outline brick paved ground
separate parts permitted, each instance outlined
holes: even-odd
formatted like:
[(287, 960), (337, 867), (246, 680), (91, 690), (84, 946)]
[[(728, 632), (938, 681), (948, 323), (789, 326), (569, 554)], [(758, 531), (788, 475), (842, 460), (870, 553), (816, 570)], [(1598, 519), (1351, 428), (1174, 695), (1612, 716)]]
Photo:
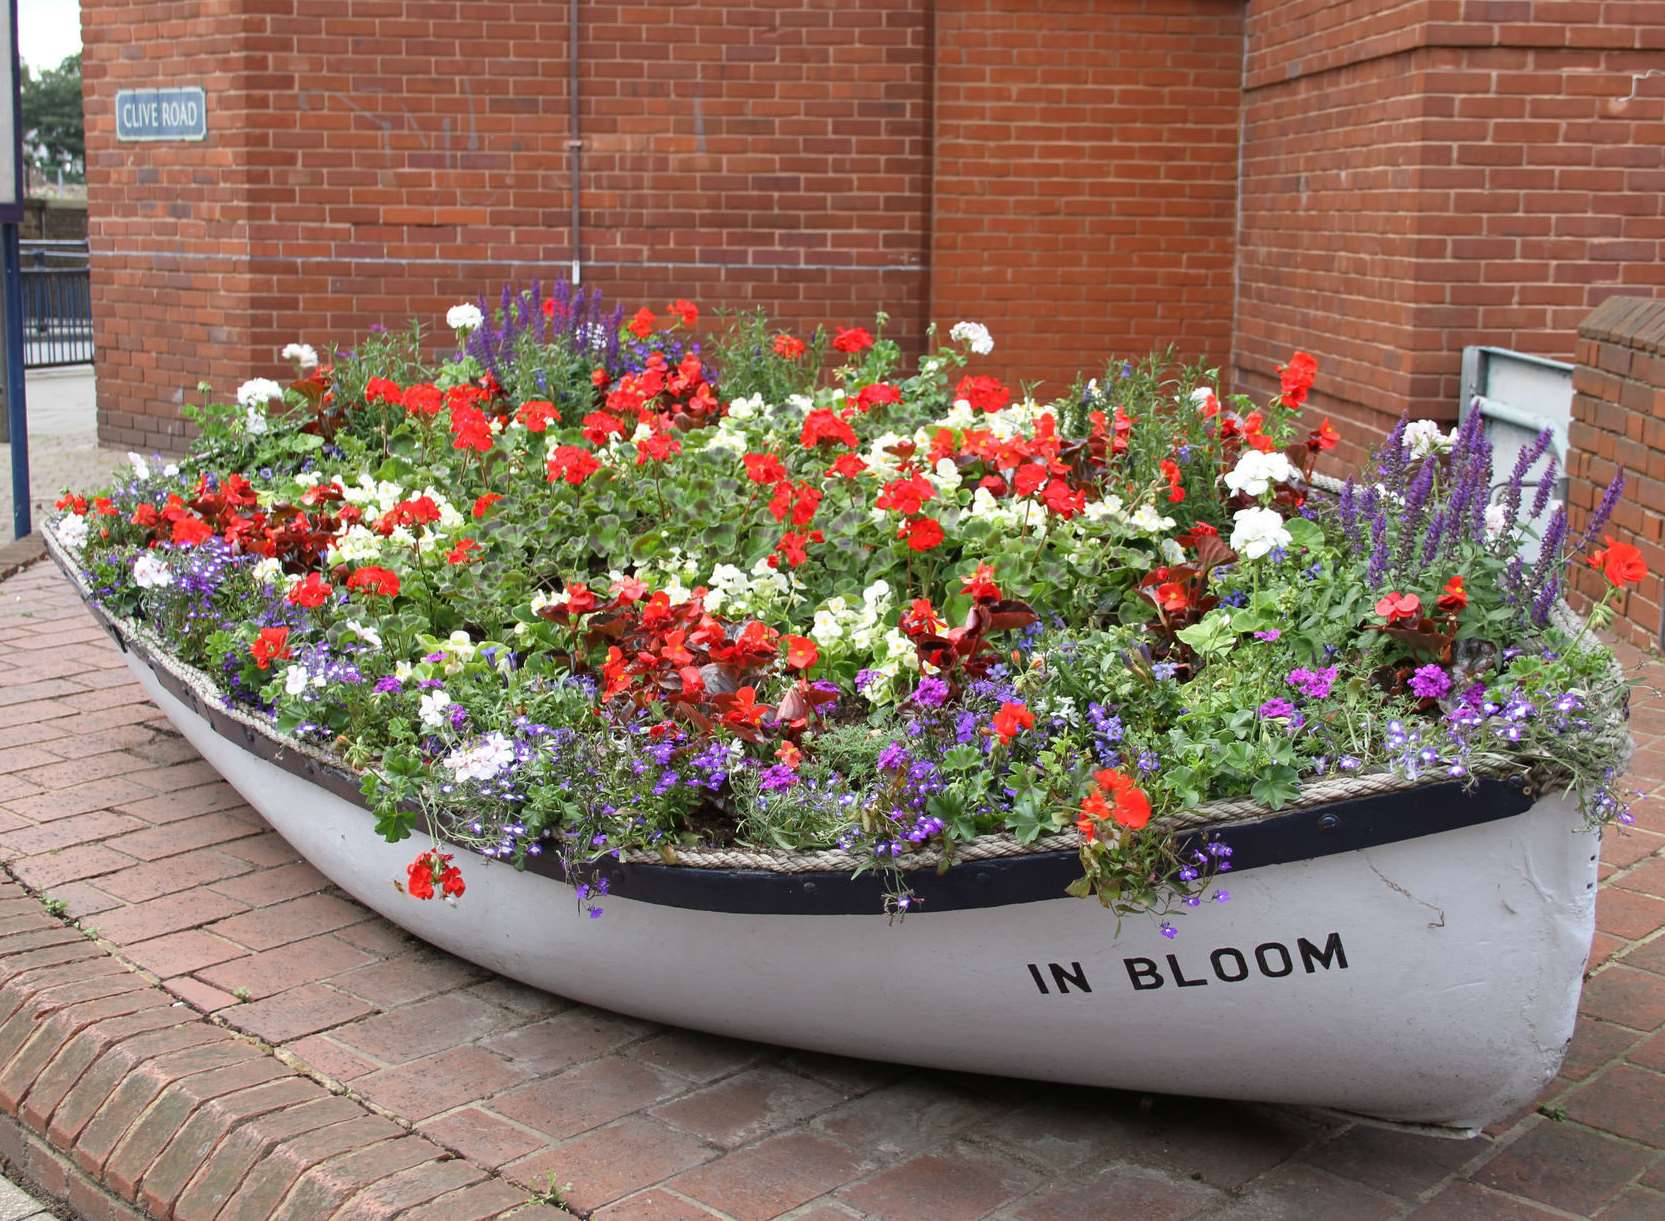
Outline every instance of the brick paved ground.
[[(348, 1215), (462, 1218), (509, 1208), (554, 1176), (571, 1208), (610, 1218), (1084, 1218), (1117, 1216), (1516, 1218), (1665, 1216), (1665, 697), (1646, 687), (1636, 695), (1638, 814), (1637, 828), (1607, 838), (1592, 976), (1566, 1068), (1534, 1109), (1470, 1143), (1410, 1136), (1286, 1109), (1055, 1087), (835, 1059), (667, 1029), (528, 990), (420, 945), (335, 890), (302, 861), (162, 721), (55, 570), (42, 564), (0, 583), (0, 855), (16, 879), (96, 930), (103, 949), (51, 920), (14, 885), (0, 889), (0, 1097), (21, 1135), (0, 1128), (0, 1158), (29, 1141), (48, 1172), (29, 1175), (51, 1191), (52, 1148), (159, 1215), (214, 1216), (215, 1192), (235, 1188), (227, 1216), (328, 1215), (349, 1201)], [(72, 1175), (68, 1185), (112, 1216), (118, 1205)], [(171, 998), (123, 970), (124, 962), (154, 975)], [(49, 1039), (18, 1042), (50, 1011)]]

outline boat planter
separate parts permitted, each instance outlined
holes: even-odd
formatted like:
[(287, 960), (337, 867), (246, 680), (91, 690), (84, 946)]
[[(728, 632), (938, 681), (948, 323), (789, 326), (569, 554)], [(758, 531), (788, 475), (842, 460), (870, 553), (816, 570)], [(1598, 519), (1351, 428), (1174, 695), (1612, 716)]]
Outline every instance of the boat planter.
[[(204, 676), (169, 658), (143, 629), (112, 618), (88, 598), (151, 698), (194, 747), (316, 868), (365, 905), (434, 945), (510, 978), (605, 1008), (685, 1027), (833, 1053), (934, 1067), (1117, 1088), (1312, 1105), (1395, 1122), (1473, 1131), (1522, 1107), (1556, 1074), (1571, 1035), (1593, 923), (1599, 836), (1569, 800), (1494, 779), (1409, 786), (1376, 778), (1309, 787), (1295, 809), (1208, 827), (1233, 848), (1232, 902), (1192, 916), (1179, 940), (1164, 939), (1152, 919), (1115, 920), (1097, 904), (1063, 896), (1080, 863), (1069, 848), (1026, 852), (1008, 840), (947, 869), (911, 875), (919, 907), (894, 924), (877, 915), (881, 885), (824, 855), (776, 858), (769, 868), (728, 868), (722, 855), (672, 866), (628, 859), (610, 865), (606, 919), (589, 920), (552, 856), (535, 858), (524, 871), (479, 857), (471, 866), (480, 881), (460, 904), (414, 902), (395, 886), (414, 849), (375, 838), (352, 774), (219, 699)], [(48, 530), (49, 550), (87, 598), (78, 567)]]

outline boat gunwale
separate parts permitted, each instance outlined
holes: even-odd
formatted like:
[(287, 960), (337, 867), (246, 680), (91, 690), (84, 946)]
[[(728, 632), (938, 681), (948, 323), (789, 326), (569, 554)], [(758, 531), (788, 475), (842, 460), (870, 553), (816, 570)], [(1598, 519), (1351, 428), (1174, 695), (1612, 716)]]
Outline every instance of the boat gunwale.
[[(1304, 862), (1515, 817), (1531, 808), (1537, 798), (1524, 777), (1483, 776), (1373, 792), (1223, 826), (1187, 828), (1176, 835), (1180, 853), (1205, 850), (1209, 841), (1222, 840), (1231, 848), (1231, 873)], [(872, 870), (858, 877), (846, 869), (789, 871), (621, 861), (605, 857), (582, 866), (583, 881), (606, 877), (610, 894), (659, 906), (748, 915), (869, 915), (882, 909), (886, 882)], [(959, 861), (944, 869), (920, 868), (904, 874), (917, 911), (937, 913), (1064, 899), (1066, 886), (1080, 875), (1081, 864), (1074, 850), (1051, 850)], [(92, 613), (122, 651), (150, 668), (159, 684), (221, 737), (251, 755), (323, 789), (370, 816), (371, 812), (353, 771), (319, 762), (273, 729), (258, 727), (207, 701), (144, 640), (131, 636), (73, 575), (72, 583)], [(524, 869), (559, 882), (570, 882), (568, 866), (556, 852), (526, 857)], [(51, 548), (55, 562), (66, 567), (55, 546)]]

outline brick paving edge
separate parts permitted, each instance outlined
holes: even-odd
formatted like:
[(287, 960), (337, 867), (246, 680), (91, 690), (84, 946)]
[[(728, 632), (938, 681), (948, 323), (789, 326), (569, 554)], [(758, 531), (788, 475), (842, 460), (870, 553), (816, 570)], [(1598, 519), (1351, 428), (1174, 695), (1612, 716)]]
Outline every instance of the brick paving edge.
[[(88, 1221), (137, 1221), (141, 1218), (267, 1218), (280, 1202), (305, 1203), (307, 1212), (323, 1218), (351, 1205), (375, 1217), (374, 1187), (396, 1173), (404, 1181), (419, 1167), (446, 1168), (435, 1179), (439, 1208), (447, 1196), (503, 1182), (498, 1175), (413, 1130), (413, 1125), (311, 1069), (302, 1060), (213, 1019), (161, 987), (157, 979), (79, 928), (48, 914), (37, 898), (7, 870), (0, 884), (0, 1162), (39, 1189), (40, 1196)], [(497, 1215), (559, 1216), (522, 1197)], [(404, 1206), (426, 1203), (403, 1192)]]
[(3, 581), (46, 557), (44, 541), (37, 531), (21, 538), (0, 545), (0, 581)]

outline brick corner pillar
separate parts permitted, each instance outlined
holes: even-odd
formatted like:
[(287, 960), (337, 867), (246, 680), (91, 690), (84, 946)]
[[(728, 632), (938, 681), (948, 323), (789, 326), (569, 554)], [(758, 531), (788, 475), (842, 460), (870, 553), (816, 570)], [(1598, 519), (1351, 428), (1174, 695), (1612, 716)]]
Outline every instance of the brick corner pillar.
[[(1570, 429), (1567, 500), (1573, 536), (1581, 534), (1615, 473), (1623, 472), (1626, 488), (1605, 531), (1642, 549), (1650, 574), (1639, 586), (1619, 595), (1613, 629), (1616, 636), (1643, 647), (1660, 644), (1665, 603), (1665, 369), (1665, 300), (1614, 296), (1592, 311), (1579, 327), (1575, 357), (1573, 417)], [(1606, 579), (1575, 559), (1568, 600), (1582, 612), (1607, 589)]]
[[(88, 188), (88, 224), (100, 441), (143, 450), (179, 451), (189, 435), (179, 412), (200, 381), (207, 380), (226, 398), (249, 373), (251, 284), (247, 276), (248, 202), (262, 136), (247, 120), (249, 80), (239, 50), (250, 19), (239, 15), (243, 6), (160, 0), (82, 0), (83, 78)], [(206, 96), (206, 137), (198, 140), (117, 141), (117, 104), (120, 91), (200, 85)]]

